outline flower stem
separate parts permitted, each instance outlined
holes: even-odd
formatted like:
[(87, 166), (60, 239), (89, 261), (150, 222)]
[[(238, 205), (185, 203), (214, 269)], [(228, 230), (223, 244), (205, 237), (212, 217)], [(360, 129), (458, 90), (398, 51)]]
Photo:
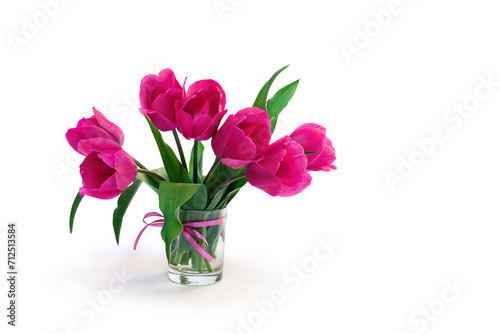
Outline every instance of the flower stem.
[(211, 201), (215, 196), (218, 192), (228, 185), (243, 178), (245, 178), (245, 173), (242, 173), (230, 178), (219, 185), (210, 195), (208, 201), (209, 204)]
[(174, 136), (179, 153), (183, 167), (188, 171), (184, 153), (179, 138), (177, 131), (175, 129), (172, 131)]
[(204, 260), (206, 265), (209, 272), (214, 272), (214, 271), (213, 267), (209, 261), (205, 258)]
[(193, 153), (193, 183), (198, 183), (198, 141), (195, 140), (194, 142)]
[(146, 167), (137, 160), (134, 158), (133, 159), (134, 161), (138, 167), (144, 169), (144, 170), (148, 170)]
[(195, 252), (196, 261), (195, 259), (196, 266), (195, 269), (196, 270), (200, 273), (203, 273), (203, 259), (202, 255), (199, 252)]
[[(203, 260), (207, 260), (200, 254), (202, 253), (197, 252), (198, 260), (198, 270), (200, 273), (204, 273), (203, 272), (205, 261)], [(201, 227), (198, 231), (202, 234), (200, 235), (206, 236), (207, 227)], [(200, 244), (203, 248), (203, 243), (201, 240), (197, 243)]]
[(139, 168), (138, 171), (140, 173), (147, 175), (151, 177), (155, 180), (161, 182), (165, 181), (161, 176), (155, 173), (148, 170), (142, 169)]
[(220, 164), (222, 162), (222, 158), (217, 157), (215, 161), (205, 179), (203, 183), (206, 187), (207, 186), (209, 181), (214, 173), (216, 169)]

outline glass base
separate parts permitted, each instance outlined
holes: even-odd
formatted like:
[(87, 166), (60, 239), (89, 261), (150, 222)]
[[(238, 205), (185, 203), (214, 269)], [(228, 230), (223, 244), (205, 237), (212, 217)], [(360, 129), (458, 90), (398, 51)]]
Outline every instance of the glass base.
[(214, 284), (218, 282), (222, 279), (222, 270), (214, 272), (204, 273), (198, 273), (182, 272), (169, 268), (168, 274), (168, 278), (172, 281), (179, 284), (185, 285), (202, 286)]

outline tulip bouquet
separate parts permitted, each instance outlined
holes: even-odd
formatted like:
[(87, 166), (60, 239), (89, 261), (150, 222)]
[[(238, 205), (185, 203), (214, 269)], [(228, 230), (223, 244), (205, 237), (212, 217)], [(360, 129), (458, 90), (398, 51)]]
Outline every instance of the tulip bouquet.
[[(210, 276), (221, 271), (222, 263), (217, 261), (223, 251), (219, 246), (223, 242), (226, 209), (228, 205), (247, 182), (272, 196), (288, 197), (299, 193), (311, 184), (311, 171), (329, 171), (334, 169), (335, 151), (324, 127), (313, 123), (307, 123), (300, 126), (291, 134), (271, 143), (271, 136), (275, 129), (279, 115), (293, 96), (298, 85), (298, 80), (278, 90), (272, 98), (268, 99), (268, 94), (275, 79), (287, 66), (279, 70), (268, 80), (260, 91), (253, 105), (228, 116), (220, 127), (226, 112), (226, 94), (220, 85), (212, 79), (196, 81), (186, 89), (186, 79), (181, 86), (171, 69), (164, 69), (158, 75), (149, 74), (142, 79), (140, 89), (140, 113), (144, 115), (153, 135), (163, 162), (162, 168), (148, 169), (123, 149), (124, 135), (122, 130), (94, 108), (94, 115), (80, 120), (76, 127), (67, 131), (66, 138), (71, 147), (85, 157), (80, 167), (82, 184), (71, 208), (70, 227), (71, 232), (77, 209), (84, 195), (102, 199), (110, 199), (119, 196), (113, 216), (113, 229), (118, 244), (124, 214), (140, 186), (144, 183), (158, 194), (160, 213), (150, 212), (144, 218), (157, 217), (152, 223), (147, 223), (136, 241), (148, 226), (161, 227), (161, 237), (165, 243), (166, 255), (169, 265), (169, 276), (172, 271), (186, 275), (197, 273)], [(205, 176), (203, 172), (204, 143), (210, 139), (216, 159)], [(178, 132), (187, 140), (193, 140), (193, 146), (188, 163), (183, 151)], [(177, 146), (178, 156), (164, 140), (162, 132), (171, 132)]]

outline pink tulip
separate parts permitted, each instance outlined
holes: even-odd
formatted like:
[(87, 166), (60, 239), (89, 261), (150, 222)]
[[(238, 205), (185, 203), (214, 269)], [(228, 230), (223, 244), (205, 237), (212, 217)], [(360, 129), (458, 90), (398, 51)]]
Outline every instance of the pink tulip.
[(181, 108), (177, 112), (177, 118), (178, 128), (182, 135), (187, 139), (193, 138), (198, 141), (210, 139), (216, 131), (222, 119), (226, 112), (225, 108), (226, 100), (225, 93), (220, 85), (215, 80), (202, 80), (194, 83), (189, 87), (186, 97), (182, 104)]
[(310, 185), (312, 178), (306, 169), (307, 165), (307, 158), (301, 145), (294, 141), (289, 136), (285, 136), (272, 144), (263, 152), (264, 158), (257, 162), (253, 162), (249, 164), (246, 170), (246, 177), (250, 184), (264, 191), (272, 196), (286, 197), (296, 195)]
[(222, 163), (234, 169), (245, 167), (250, 163), (263, 158), (262, 152), (269, 144), (271, 137), (271, 124), (267, 112), (255, 107), (242, 109), (234, 115), (230, 115), (223, 125), (215, 134), (212, 139), (212, 147), (216, 156), (223, 158)]
[(308, 163), (307, 170), (314, 171), (330, 171), (338, 168), (332, 164), (336, 159), (335, 150), (330, 139), (326, 137), (326, 128), (314, 123), (307, 123), (298, 127), (291, 135), (291, 139), (299, 143), (303, 147), (305, 152), (318, 152), (316, 153), (307, 155)]
[(90, 152), (81, 147), (81, 142), (87, 140), (97, 138), (105, 139), (113, 142), (122, 147), (124, 140), (124, 135), (122, 130), (118, 126), (111, 122), (101, 113), (97, 109), (93, 108), (94, 115), (89, 118), (83, 118), (78, 122), (77, 127), (69, 129), (66, 134), (66, 138), (71, 147), (80, 154), (86, 155)]
[(140, 111), (143, 115), (147, 115), (155, 126), (157, 128), (162, 131), (169, 131), (177, 128), (176, 116), (176, 112), (181, 103), (183, 90), (171, 69), (164, 69), (158, 75), (148, 74), (142, 79), (140, 89), (140, 102), (141, 106)]
[(121, 194), (134, 180), (137, 174), (137, 167), (132, 157), (116, 144), (104, 139), (93, 139), (85, 142), (86, 147), (91, 153), (88, 154), (80, 166), (80, 173), (82, 177), (83, 187), (80, 188), (80, 194), (102, 199), (111, 199)]

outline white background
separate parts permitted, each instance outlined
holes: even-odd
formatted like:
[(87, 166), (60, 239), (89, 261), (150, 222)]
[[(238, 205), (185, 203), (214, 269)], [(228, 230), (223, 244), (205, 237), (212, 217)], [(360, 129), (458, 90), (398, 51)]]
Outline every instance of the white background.
[[(0, 12), (2, 53), (0, 86), (2, 115), (0, 120), (1, 178), (0, 207), (2, 262), (6, 262), (6, 223), (18, 223), (18, 328), (6, 326), (7, 281), (1, 280), (2, 327), (13, 333), (115, 333), (130, 332), (245, 333), (310, 332), (333, 333), (499, 333), (500, 290), (498, 189), (500, 185), (499, 128), (500, 87), (496, 87), (461, 121), (446, 110), (467, 101), (472, 102), (481, 77), (500, 82), (499, 9), (492, 0), (457, 1), (403, 0), (382, 28), (372, 15), (390, 7), (390, 0), (362, 1), (220, 0), (227, 8), (217, 11), (212, 0), (170, 1), (70, 1), (58, 5), (46, 22), (38, 0), (2, 2)], [(82, 158), (73, 154), (63, 135), (83, 117), (90, 117), (93, 105), (125, 131), (125, 150), (148, 166), (157, 168), (161, 162), (149, 130), (138, 110), (138, 88), (141, 77), (170, 66), (181, 80), (216, 79), (226, 91), (230, 114), (251, 105), (260, 88), (275, 70), (287, 64), (292, 64), (278, 79), (273, 90), (300, 78), (298, 92), (282, 116), (275, 138), (292, 132), (303, 121), (324, 124), (337, 151), (337, 172), (314, 173), (312, 186), (293, 198), (274, 198), (248, 185), (229, 206), (224, 280), (216, 285), (200, 288), (179, 286), (167, 280), (164, 247), (157, 228), (148, 229), (135, 252), (131, 249), (146, 212), (157, 210), (157, 197), (148, 187), (142, 187), (125, 218), (120, 246), (115, 245), (111, 221), (116, 200), (83, 199), (71, 236), (68, 229), (69, 208), (81, 182), (77, 168)], [(391, 189), (386, 179), (387, 172), (397, 175), (401, 157), (420, 163)], [(319, 264), (313, 257), (319, 239), (338, 242), (340, 247)], [(445, 139), (424, 156), (415, 142), (430, 139), (435, 129), (441, 129)], [(108, 287), (117, 271), (132, 277), (113, 294)], [(284, 292), (284, 303), (269, 306), (271, 292), (276, 289)], [(289, 271), (294, 265), (311, 271), (300, 279)], [(41, 26), (26, 38), (26, 20)], [(346, 58), (341, 46), (357, 46), (357, 52)], [(15, 47), (10, 40), (15, 35), (26, 40)], [(451, 283), (461, 285), (456, 295), (446, 287)], [(97, 298), (99, 311), (93, 311), (88, 302)], [(371, 28), (368, 42), (358, 31)], [(264, 315), (254, 302), (268, 307)]]

